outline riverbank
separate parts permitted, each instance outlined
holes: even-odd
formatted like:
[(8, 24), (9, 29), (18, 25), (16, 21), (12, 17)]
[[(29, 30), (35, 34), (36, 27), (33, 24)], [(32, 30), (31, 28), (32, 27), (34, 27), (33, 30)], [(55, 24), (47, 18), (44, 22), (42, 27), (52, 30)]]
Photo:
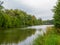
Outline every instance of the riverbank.
[(48, 27), (47, 30), (46, 34), (44, 36), (40, 36), (36, 39), (34, 40), (34, 44), (32, 45), (60, 45), (60, 35), (57, 33), (55, 28)]

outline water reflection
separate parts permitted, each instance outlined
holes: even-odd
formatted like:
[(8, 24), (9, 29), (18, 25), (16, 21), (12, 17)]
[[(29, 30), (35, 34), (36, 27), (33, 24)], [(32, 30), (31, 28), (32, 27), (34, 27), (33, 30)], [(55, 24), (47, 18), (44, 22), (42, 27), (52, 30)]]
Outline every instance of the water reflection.
[(20, 42), (24, 40), (28, 37), (36, 33), (34, 32), (37, 30), (33, 29), (9, 29), (5, 30), (0, 30), (0, 45), (11, 45), (16, 44), (16, 45)]
[(46, 27), (53, 26), (51, 25), (43, 25), (41, 26), (34, 26), (25, 28), (17, 29), (10, 29), (4, 30), (0, 30), (0, 45), (33, 45), (33, 40), (35, 39), (40, 35), (42, 35), (43, 36), (45, 32), (46, 34)]

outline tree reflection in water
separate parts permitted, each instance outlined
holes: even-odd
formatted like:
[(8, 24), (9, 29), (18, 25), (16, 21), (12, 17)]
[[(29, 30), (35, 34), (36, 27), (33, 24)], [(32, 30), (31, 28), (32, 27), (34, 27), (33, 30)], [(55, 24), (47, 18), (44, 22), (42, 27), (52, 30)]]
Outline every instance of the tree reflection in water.
[(12, 45), (12, 43), (18, 44), (17, 43), (22, 41), (25, 40), (25, 39), (33, 34), (35, 34), (35, 31), (37, 30), (33, 29), (9, 29), (5, 30), (0, 30), (0, 44), (5, 44), (3, 45), (10, 44)]

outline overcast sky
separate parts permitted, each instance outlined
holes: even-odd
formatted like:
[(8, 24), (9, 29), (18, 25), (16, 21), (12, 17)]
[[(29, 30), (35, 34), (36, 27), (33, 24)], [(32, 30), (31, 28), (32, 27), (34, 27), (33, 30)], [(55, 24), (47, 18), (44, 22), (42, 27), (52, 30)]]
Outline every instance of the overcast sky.
[(57, 0), (3, 0), (1, 1), (5, 1), (4, 2), (3, 6), (8, 9), (20, 9), (25, 11), (30, 14), (34, 15), (38, 18), (42, 18), (44, 20), (52, 19), (53, 15), (52, 11), (50, 10), (54, 8), (52, 7), (56, 4)]

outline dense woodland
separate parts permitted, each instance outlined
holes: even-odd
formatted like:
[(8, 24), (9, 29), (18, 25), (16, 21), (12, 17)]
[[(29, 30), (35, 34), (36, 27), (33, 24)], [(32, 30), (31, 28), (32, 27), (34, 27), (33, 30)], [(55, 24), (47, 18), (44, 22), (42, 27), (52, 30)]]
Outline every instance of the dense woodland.
[(17, 9), (6, 9), (2, 6), (3, 2), (1, 0), (0, 3), (0, 27), (3, 28), (7, 28), (20, 27), (30, 26), (35, 25), (39, 25), (44, 24), (42, 25), (46, 25), (50, 24), (48, 25), (53, 24), (53, 20), (46, 20), (42, 21), (41, 17), (40, 19), (37, 19), (34, 15), (32, 16), (31, 14), (27, 14), (27, 13), (21, 10)]
[(7, 28), (20, 27), (30, 26), (35, 25), (41, 25), (42, 23), (42, 19), (36, 19), (36, 17), (26, 13), (27, 12), (21, 11), (23, 10), (13, 9), (6, 9), (2, 6), (3, 2), (1, 0), (0, 3), (0, 27), (3, 28)]

